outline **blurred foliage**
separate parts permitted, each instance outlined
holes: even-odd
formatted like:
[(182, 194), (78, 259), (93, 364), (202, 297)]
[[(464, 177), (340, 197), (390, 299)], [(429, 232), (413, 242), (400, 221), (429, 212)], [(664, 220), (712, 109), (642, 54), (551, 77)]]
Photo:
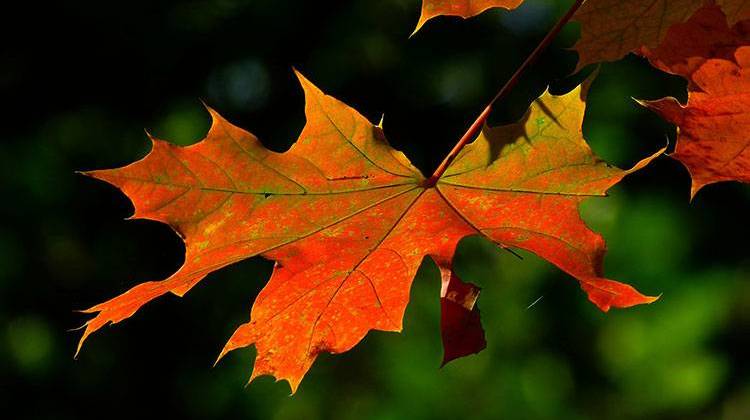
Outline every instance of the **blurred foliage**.
[[(75, 170), (118, 166), (144, 155), (148, 146), (142, 127), (158, 137), (188, 145), (203, 136), (210, 122), (199, 98), (258, 135), (270, 149), (285, 150), (304, 125), (302, 95), (290, 69), (294, 65), (324, 89), (377, 121), (385, 113), (385, 134), (425, 172), (431, 172), (482, 107), (568, 6), (569, 1), (529, 0), (515, 12), (492, 11), (470, 20), (438, 18), (409, 40), (419, 9), (419, 0), (345, 1), (336, 2), (211, 0), (106, 2), (80, 1), (21, 6), (0, 29), (8, 43), (0, 52), (0, 89), (6, 104), (0, 184), (5, 194), (0, 231), (0, 404), (19, 418), (73, 418), (160, 415), (181, 418), (231, 417), (273, 419), (515, 418), (519, 419), (750, 418), (750, 288), (748, 252), (750, 189), (734, 183), (707, 187), (690, 203), (688, 174), (678, 163), (665, 157), (615, 188), (609, 198), (585, 202), (583, 219), (608, 239), (607, 275), (663, 297), (652, 305), (604, 314), (598, 312), (568, 276), (532, 255), (523, 253), (523, 261), (475, 237), (461, 242), (456, 264), (460, 277), (483, 285), (480, 305), (489, 344), (485, 352), (438, 368), (441, 359), (437, 268), (426, 261), (415, 280), (402, 334), (372, 333), (350, 353), (321, 357), (292, 399), (286, 386), (264, 377), (245, 389), (254, 350), (236, 352), (212, 369), (210, 365), (234, 327), (248, 319), (251, 303), (270, 274), (271, 263), (256, 258), (214, 274), (183, 299), (165, 296), (128, 321), (92, 337), (78, 360), (72, 358), (79, 333), (67, 331), (86, 319), (72, 310), (88, 307), (141, 281), (164, 278), (182, 264), (183, 245), (168, 227), (153, 222), (120, 220), (132, 211), (126, 199), (111, 187), (74, 174)], [(595, 151), (609, 161), (625, 167), (674, 138), (674, 130), (629, 98), (684, 97), (684, 82), (656, 71), (634, 56), (602, 67), (591, 91), (584, 133)], [(576, 39), (577, 29), (571, 24), (490, 118), (496, 123), (515, 120), (548, 84), (553, 92), (563, 92), (582, 80), (572, 75), (576, 55), (567, 49)]]

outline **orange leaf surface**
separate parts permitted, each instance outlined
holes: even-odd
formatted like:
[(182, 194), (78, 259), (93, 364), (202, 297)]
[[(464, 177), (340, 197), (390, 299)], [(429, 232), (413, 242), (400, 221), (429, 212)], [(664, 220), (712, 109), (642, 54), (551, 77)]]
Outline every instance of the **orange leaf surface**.
[(415, 34), (428, 20), (438, 16), (458, 16), (463, 18), (467, 18), (475, 16), (491, 8), (502, 8), (510, 10), (517, 8), (525, 0), (423, 0), (419, 20), (415, 30)]
[[(436, 185), (428, 188), (421, 173), (399, 152), (388, 146), (382, 131), (350, 107), (324, 94), (300, 75), (306, 99), (307, 122), (297, 142), (285, 153), (267, 151), (253, 135), (232, 125), (210, 109), (214, 122), (204, 141), (182, 148), (154, 138), (152, 151), (140, 161), (119, 169), (94, 171), (88, 174), (118, 187), (133, 200), (136, 216), (170, 224), (186, 242), (185, 264), (168, 279), (140, 284), (119, 296), (85, 311), (96, 315), (86, 323), (82, 340), (105, 325), (126, 319), (151, 300), (168, 292), (181, 296), (211, 272), (257, 254), (277, 262), (270, 280), (257, 297), (248, 322), (238, 327), (220, 354), (253, 344), (258, 351), (252, 376), (271, 375), (288, 381), (293, 392), (320, 352), (339, 353), (352, 349), (370, 330), (400, 331), (413, 277), (425, 256), (433, 259), (444, 273), (444, 298), (463, 307), (470, 315), (461, 319), (452, 308), (443, 314), (453, 329), (443, 323), (447, 334), (446, 357), (479, 350), (474, 315), (477, 289), (454, 282), (450, 268), (457, 241), (469, 235), (482, 235), (502, 246), (518, 247), (536, 253), (576, 278), (591, 301), (603, 310), (653, 302), (630, 286), (603, 278), (602, 262), (605, 251), (604, 239), (587, 228), (578, 213), (578, 204), (589, 196), (601, 196), (627, 174), (644, 166), (661, 151), (624, 172), (596, 158), (580, 135), (585, 106), (582, 88), (563, 96), (545, 95), (536, 101), (520, 123), (488, 129), (463, 150)], [(455, 339), (461, 324), (473, 329), (474, 338)]]
[[(656, 48), (666, 36), (669, 29), (674, 25), (684, 22), (705, 4), (715, 4), (710, 0), (588, 0), (575, 15), (574, 20), (581, 23), (581, 37), (574, 47), (579, 55), (578, 69), (590, 64), (605, 61), (616, 61), (631, 52), (638, 51), (643, 47)], [(719, 0), (718, 3), (725, 12), (733, 17), (731, 24), (750, 15), (750, 3), (745, 0)]]
[(644, 49), (644, 55), (658, 68), (684, 77), (689, 80), (689, 90), (688, 103), (684, 106), (672, 97), (654, 101), (640, 102), (678, 126), (678, 137), (673, 156), (685, 165), (692, 177), (691, 198), (704, 186), (723, 181), (750, 182), (750, 97), (750, 40), (747, 22), (739, 22), (731, 30), (723, 13), (715, 7), (705, 7), (685, 24), (673, 27), (662, 44), (654, 50)]

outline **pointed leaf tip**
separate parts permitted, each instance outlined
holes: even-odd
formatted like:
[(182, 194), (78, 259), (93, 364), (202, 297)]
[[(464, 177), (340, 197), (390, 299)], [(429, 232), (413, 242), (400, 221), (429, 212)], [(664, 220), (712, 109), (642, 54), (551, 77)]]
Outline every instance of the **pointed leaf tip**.
[(590, 278), (582, 280), (581, 285), (582, 289), (587, 293), (589, 300), (597, 306), (602, 312), (608, 312), (610, 308), (626, 308), (638, 305), (653, 303), (658, 300), (661, 295), (657, 296), (650, 296), (644, 295), (639, 292), (633, 287), (629, 285), (615, 281), (603, 278)]
[(410, 37), (417, 33), (427, 21), (439, 16), (454, 16), (466, 19), (480, 14), (487, 10), (495, 8), (500, 8), (510, 10), (517, 8), (525, 0), (423, 0), (419, 19), (415, 29), (410, 36)]

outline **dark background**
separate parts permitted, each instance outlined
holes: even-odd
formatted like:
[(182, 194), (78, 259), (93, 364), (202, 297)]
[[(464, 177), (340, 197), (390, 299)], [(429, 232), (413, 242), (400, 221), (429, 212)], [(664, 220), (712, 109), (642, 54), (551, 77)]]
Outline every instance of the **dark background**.
[[(426, 262), (414, 283), (403, 334), (372, 333), (349, 354), (320, 357), (293, 398), (286, 384), (263, 377), (244, 389), (255, 356), (252, 348), (233, 353), (212, 369), (216, 355), (236, 326), (248, 319), (252, 301), (271, 273), (270, 262), (254, 258), (211, 275), (183, 299), (164, 296), (129, 320), (92, 336), (77, 361), (72, 358), (80, 332), (67, 332), (87, 319), (75, 312), (113, 296), (142, 281), (163, 279), (181, 266), (184, 246), (166, 225), (145, 221), (123, 221), (133, 210), (127, 199), (111, 186), (77, 175), (73, 171), (121, 166), (145, 155), (148, 147), (144, 127), (158, 137), (187, 145), (200, 139), (210, 124), (200, 99), (260, 137), (269, 148), (282, 152), (293, 142), (304, 124), (302, 93), (292, 71), (293, 65), (323, 89), (377, 122), (384, 113), (386, 136), (425, 173), (431, 173), (483, 107), (571, 2), (529, 0), (515, 12), (491, 11), (473, 19), (438, 18), (409, 39), (419, 13), (419, 0), (313, 2), (299, 0), (79, 1), (34, 4), (2, 13), (0, 60), (0, 97), (4, 102), (0, 167), (3, 202), (0, 211), (0, 407), (13, 418), (94, 418), (164, 415), (186, 418), (228, 417), (273, 419), (524, 418), (728, 418), (750, 418), (750, 260), (747, 243), (750, 188), (733, 182), (709, 186), (689, 203), (689, 174), (679, 163), (665, 156), (613, 189), (610, 198), (590, 200), (581, 209), (586, 222), (608, 239), (607, 275), (663, 297), (653, 305), (603, 314), (590, 304), (572, 279), (549, 264), (527, 253), (522, 261), (475, 237), (461, 242), (456, 262), (459, 275), (484, 287), (480, 304), (490, 347), (440, 369), (438, 270)], [(651, 69), (643, 59), (632, 57), (603, 66), (591, 92), (584, 132), (596, 153), (624, 168), (674, 139), (674, 129), (629, 99), (674, 96), (685, 100), (684, 82)], [(508, 98), (498, 104), (490, 119), (494, 124), (516, 120), (547, 85), (558, 94), (572, 88), (584, 75), (569, 76), (575, 66), (576, 25), (569, 25)]]

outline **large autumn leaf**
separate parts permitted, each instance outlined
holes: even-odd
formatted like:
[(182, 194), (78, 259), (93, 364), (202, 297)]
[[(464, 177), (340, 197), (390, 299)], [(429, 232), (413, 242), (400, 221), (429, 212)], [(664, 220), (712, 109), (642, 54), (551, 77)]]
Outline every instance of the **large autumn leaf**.
[(750, 3), (746, 0), (719, 0), (715, 2), (708, 0), (587, 0), (573, 18), (580, 23), (581, 37), (574, 47), (579, 55), (578, 68), (597, 62), (618, 60), (630, 52), (637, 51), (643, 47), (654, 48), (659, 45), (673, 25), (684, 22), (705, 4), (719, 4), (730, 17), (730, 24), (746, 18), (750, 15)]
[(675, 98), (667, 98), (655, 101), (642, 101), (643, 104), (678, 126), (678, 139), (672, 156), (686, 166), (692, 177), (691, 198), (704, 186), (723, 181), (750, 182), (750, 39), (747, 22), (740, 22), (730, 29), (723, 13), (715, 7), (705, 7), (686, 23), (673, 27), (661, 45), (653, 50), (646, 49), (642, 52), (657, 68), (685, 77), (689, 82), (688, 102), (684, 107)]
[(467, 18), (475, 16), (491, 8), (502, 8), (510, 10), (514, 9), (520, 5), (525, 0), (423, 0), (419, 20), (414, 31), (415, 33), (429, 20), (438, 16), (458, 16), (463, 18)]
[(205, 140), (184, 148), (154, 138), (152, 151), (140, 161), (119, 169), (94, 171), (88, 174), (117, 186), (134, 201), (135, 217), (167, 222), (186, 242), (185, 264), (168, 279), (143, 283), (115, 298), (86, 310), (97, 315), (86, 323), (82, 340), (105, 325), (127, 319), (147, 302), (168, 292), (181, 296), (212, 271), (258, 254), (277, 262), (270, 280), (255, 300), (248, 323), (239, 326), (220, 354), (253, 344), (258, 350), (252, 377), (269, 374), (289, 382), (293, 391), (320, 352), (340, 353), (349, 350), (371, 330), (400, 331), (413, 277), (423, 259), (429, 255), (443, 271), (443, 334), (446, 345), (446, 360), (480, 350), (484, 343), (475, 305), (478, 288), (459, 281), (450, 268), (457, 241), (469, 235), (482, 235), (503, 246), (523, 248), (540, 255), (577, 279), (591, 301), (603, 310), (654, 301), (629, 286), (602, 277), (602, 262), (605, 251), (604, 239), (588, 229), (578, 214), (578, 204), (588, 197), (604, 195), (607, 189), (654, 158), (650, 156), (628, 172), (612, 167), (596, 157), (580, 135), (585, 105), (581, 87), (564, 96), (543, 95), (520, 123), (488, 129), (463, 150), (436, 185), (428, 186), (420, 172), (386, 142), (383, 132), (350, 107), (324, 94), (300, 75), (306, 99), (307, 122), (297, 142), (285, 154), (269, 151), (251, 134), (229, 123), (212, 110), (213, 124)]

